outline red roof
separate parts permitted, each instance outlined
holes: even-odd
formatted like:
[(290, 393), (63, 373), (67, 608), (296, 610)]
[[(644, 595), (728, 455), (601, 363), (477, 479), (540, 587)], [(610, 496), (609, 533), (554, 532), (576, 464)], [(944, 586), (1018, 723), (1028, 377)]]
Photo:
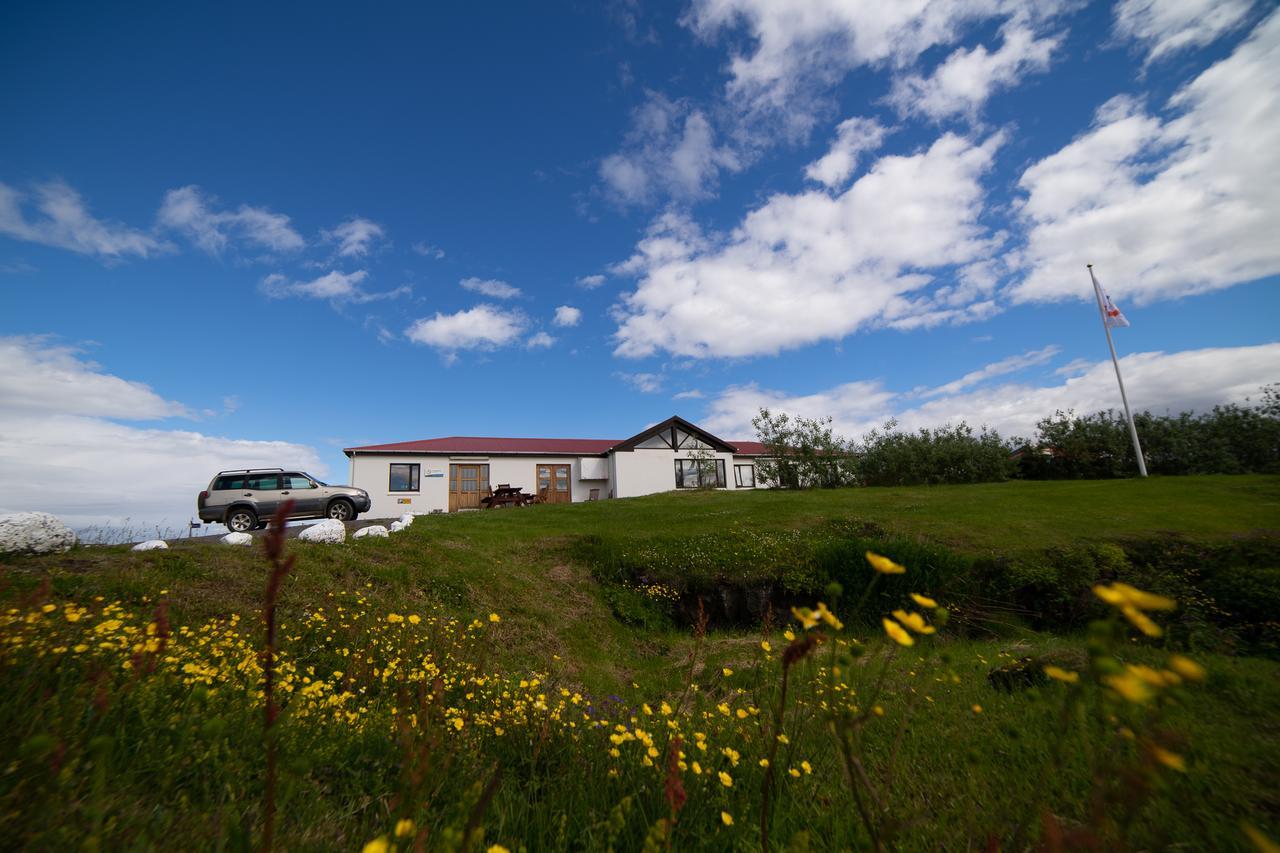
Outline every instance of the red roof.
[[(591, 455), (604, 455), (622, 440), (482, 437), (453, 436), (442, 438), (345, 448), (343, 453), (364, 452), (373, 453), (484, 454)], [(758, 442), (732, 442), (741, 454), (756, 455), (763, 452), (763, 445)]]

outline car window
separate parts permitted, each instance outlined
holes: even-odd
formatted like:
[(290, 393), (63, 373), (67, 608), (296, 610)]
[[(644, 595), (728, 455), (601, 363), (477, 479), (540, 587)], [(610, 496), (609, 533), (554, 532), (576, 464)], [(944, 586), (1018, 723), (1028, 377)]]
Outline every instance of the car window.
[(242, 473), (241, 475), (230, 475), (218, 477), (214, 486), (214, 490), (237, 490), (245, 488), (245, 477)]
[(263, 491), (278, 490), (280, 487), (280, 479), (278, 474), (265, 474), (263, 475), (250, 475), (247, 479), (247, 483), (246, 488), (250, 490)]
[(315, 488), (309, 478), (300, 474), (286, 474), (284, 477), (284, 488), (294, 490)]

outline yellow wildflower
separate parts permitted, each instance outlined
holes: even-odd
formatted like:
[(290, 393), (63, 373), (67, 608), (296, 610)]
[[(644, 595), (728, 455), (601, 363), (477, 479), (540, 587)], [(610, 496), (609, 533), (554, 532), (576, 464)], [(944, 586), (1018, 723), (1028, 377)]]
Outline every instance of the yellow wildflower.
[(732, 826), (734, 822), (732, 816), (728, 812), (722, 811), (720, 814), (721, 822), (726, 826)]
[(1241, 824), (1241, 828), (1259, 853), (1280, 853), (1280, 844), (1277, 844), (1261, 831), (1252, 825), (1246, 822)]
[(1179, 655), (1172, 655), (1167, 663), (1171, 669), (1187, 680), (1199, 682), (1204, 681), (1207, 675), (1206, 670), (1201, 665), (1186, 657)]
[(1058, 667), (1050, 665), (1043, 668), (1043, 670), (1048, 677), (1061, 682), (1071, 684), (1075, 684), (1079, 682), (1079, 674), (1075, 672), (1066, 670)]
[(733, 783), (732, 777), (726, 772), (720, 771), (718, 775), (720, 783), (726, 787), (732, 787)]
[(732, 676), (734, 671), (728, 667), (724, 667), (722, 670), (723, 676), (727, 678), (728, 677)]
[(926, 635), (936, 633), (936, 628), (927, 624), (922, 616), (916, 612), (908, 613), (900, 609), (896, 609), (892, 614), (901, 624), (917, 633)]
[(1179, 755), (1154, 744), (1150, 746), (1152, 754), (1158, 762), (1171, 769), (1181, 772), (1185, 772), (1186, 768), (1185, 759)]
[(767, 758), (763, 758), (758, 761), (760, 768), (769, 768), (769, 761)]
[(395, 826), (395, 836), (403, 838), (412, 835), (415, 830), (415, 823), (410, 819), (400, 819)]
[(805, 774), (812, 774), (812, 765), (806, 760), (801, 761), (801, 767)]
[(509, 849), (503, 845), (497, 844), (493, 844), (487, 849), (487, 853), (510, 853)]
[(795, 778), (799, 778), (801, 774), (800, 771), (793, 767), (789, 769), (788, 773)]
[(50, 604), (46, 604), (41, 607), (43, 613), (51, 613), (57, 609), (56, 605)]
[(456, 730), (462, 730), (464, 726), (464, 720), (460, 717), (454, 717), (451, 721), (451, 723)]
[(362, 853), (388, 853), (392, 848), (386, 836), (380, 836), (365, 844), (362, 849)]
[(408, 621), (415, 626), (421, 622), (421, 617), (416, 614), (413, 614), (408, 617)]
[(816, 613), (815, 614), (835, 630), (843, 630), (843, 623), (829, 610), (824, 602), (819, 602)]
[(399, 614), (395, 613), (390, 613), (387, 618), (388, 622), (393, 624), (400, 623), (404, 621), (404, 617)]
[(1169, 611), (1176, 609), (1176, 601), (1171, 598), (1143, 591), (1124, 583), (1116, 582), (1108, 586), (1096, 585), (1092, 588), (1095, 595), (1107, 603), (1117, 607), (1123, 607), (1127, 606), (1146, 611), (1152, 610)]
[(791, 611), (796, 620), (800, 622), (805, 630), (809, 630), (815, 627), (819, 624), (819, 619), (809, 608), (799, 608), (792, 606)]
[(761, 649), (766, 652), (771, 652), (771, 647), (770, 643), (766, 640), (762, 640), (760, 644)]
[(977, 704), (973, 704), (971, 707), (972, 713), (979, 714), (983, 713), (983, 709), (981, 705)]
[(932, 609), (938, 607), (937, 602), (933, 599), (923, 595), (915, 593), (910, 593), (910, 596), (919, 606)]
[(1132, 624), (1144, 634), (1150, 637), (1160, 637), (1163, 633), (1161, 628), (1136, 607), (1129, 605), (1121, 606), (1121, 612), (1128, 620)]
[(490, 623), (497, 623), (501, 621), (501, 617), (496, 613), (491, 613), (488, 618)]
[(888, 558), (870, 551), (866, 551), (865, 557), (875, 571), (884, 574), (901, 574), (906, 572), (906, 568)]
[(788, 628), (783, 633), (784, 638), (790, 642), (792, 642), (796, 639), (796, 635), (792, 630)]
[(1152, 692), (1149, 686), (1140, 678), (1129, 671), (1124, 674), (1108, 676), (1102, 680), (1125, 699), (1130, 702), (1137, 703), (1144, 703), (1151, 698)]
[(895, 622), (886, 618), (882, 620), (884, 629), (888, 636), (900, 645), (908, 647), (914, 645), (914, 640), (907, 631)]

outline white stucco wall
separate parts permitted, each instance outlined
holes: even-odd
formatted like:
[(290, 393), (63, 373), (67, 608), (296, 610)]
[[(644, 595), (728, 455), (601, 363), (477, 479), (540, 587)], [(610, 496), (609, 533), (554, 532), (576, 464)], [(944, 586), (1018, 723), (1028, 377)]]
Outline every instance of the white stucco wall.
[[(675, 460), (696, 458), (688, 450), (650, 449), (638, 449), (613, 453), (615, 497), (633, 497), (675, 490)], [(726, 479), (726, 490), (734, 490), (733, 465), (733, 455), (729, 453), (714, 453), (715, 458), (724, 462)]]
[[(406, 512), (425, 513), (448, 510), (449, 464), (488, 464), (490, 485), (509, 484), (533, 495), (537, 489), (536, 466), (540, 464), (566, 464), (570, 466), (570, 489), (572, 502), (588, 501), (591, 489), (599, 489), (599, 500), (609, 497), (610, 483), (607, 479), (583, 479), (579, 458), (572, 456), (493, 456), (473, 455), (463, 456), (396, 454), (357, 454), (352, 457), (351, 485), (367, 490), (373, 505), (367, 516), (376, 518), (397, 516)], [(393, 463), (420, 464), (419, 492), (389, 492), (389, 465)], [(599, 473), (588, 464), (587, 475)], [(439, 477), (428, 476), (434, 472), (441, 472)]]

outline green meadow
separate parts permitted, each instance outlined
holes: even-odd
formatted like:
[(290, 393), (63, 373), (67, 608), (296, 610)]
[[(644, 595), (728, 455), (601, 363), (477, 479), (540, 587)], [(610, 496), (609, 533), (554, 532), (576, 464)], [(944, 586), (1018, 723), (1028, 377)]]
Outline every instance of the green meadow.
[[(1280, 477), (1203, 477), (732, 494), (707, 492), (418, 518), (404, 533), (332, 546), (284, 543), (295, 562), (279, 585), (272, 694), (264, 692), (264, 598), (271, 567), (262, 550), (186, 541), (160, 553), (84, 545), (57, 557), (6, 558), (3, 577), (0, 833), (19, 847), (260, 849), (269, 828), (278, 849), (471, 850), (1124, 848), (1250, 849), (1250, 833), (1280, 836), (1280, 637)], [(868, 550), (906, 568), (902, 574), (875, 571)]]

